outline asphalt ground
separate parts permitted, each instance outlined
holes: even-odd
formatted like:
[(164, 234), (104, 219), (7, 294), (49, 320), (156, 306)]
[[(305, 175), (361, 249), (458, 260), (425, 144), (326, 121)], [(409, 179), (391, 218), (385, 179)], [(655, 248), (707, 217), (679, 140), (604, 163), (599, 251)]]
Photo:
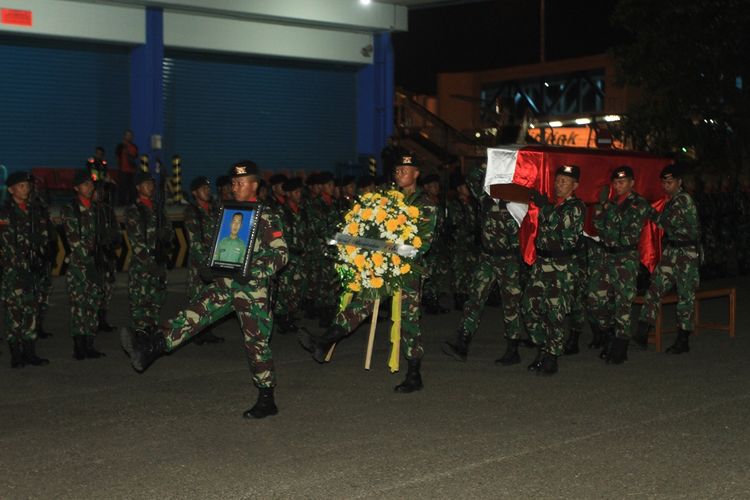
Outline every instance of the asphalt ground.
[[(738, 286), (738, 336), (731, 340), (725, 332), (705, 332), (691, 339), (691, 353), (674, 356), (630, 348), (629, 360), (622, 366), (606, 366), (593, 350), (560, 359), (560, 373), (548, 378), (526, 372), (534, 353), (524, 348), (522, 365), (499, 367), (492, 362), (503, 352), (500, 308), (487, 308), (465, 364), (442, 355), (439, 344), (453, 335), (460, 316), (455, 312), (422, 318), (427, 353), (423, 362), (424, 391), (407, 395), (392, 392), (405, 373), (391, 374), (387, 367), (389, 322), (380, 322), (371, 371), (363, 370), (367, 331), (366, 325), (338, 346), (332, 364), (318, 365), (298, 345), (293, 335), (276, 335), (272, 342), (278, 375), (278, 415), (254, 422), (242, 419), (240, 414), (254, 403), (257, 393), (251, 382), (236, 319), (230, 317), (214, 330), (227, 339), (222, 345), (189, 345), (157, 361), (144, 375), (135, 374), (119, 347), (117, 333), (100, 334), (96, 342), (107, 358), (81, 361), (71, 359), (72, 341), (67, 335), (68, 311), (63, 279), (56, 278), (51, 309), (44, 324), (55, 336), (38, 342), (37, 352), (51, 360), (50, 366), (10, 370), (7, 344), (0, 349), (0, 498), (146, 499), (197, 498), (750, 498), (750, 388), (748, 362), (750, 355), (750, 278), (708, 282), (705, 287)], [(163, 314), (172, 315), (184, 302), (184, 270), (170, 272), (170, 293)], [(109, 322), (119, 325), (127, 323), (126, 275), (120, 275)], [(705, 300), (701, 314), (708, 321), (726, 319), (726, 299)], [(673, 325), (674, 305), (664, 311)]]

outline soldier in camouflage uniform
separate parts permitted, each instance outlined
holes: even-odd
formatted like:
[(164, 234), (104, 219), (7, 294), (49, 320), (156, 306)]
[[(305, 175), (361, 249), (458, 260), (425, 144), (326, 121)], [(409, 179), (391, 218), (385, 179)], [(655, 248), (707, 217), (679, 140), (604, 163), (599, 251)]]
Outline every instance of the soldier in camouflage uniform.
[(437, 215), (436, 226), (430, 251), (425, 255), (426, 277), (423, 293), (423, 304), (428, 314), (440, 314), (449, 311), (440, 305), (440, 295), (449, 290), (451, 265), (450, 266), (449, 241), (447, 231), (447, 213), (446, 206), (442, 199), (441, 192), (440, 177), (435, 174), (426, 175), (422, 182), (423, 190), (437, 208)]
[(95, 187), (90, 175), (87, 171), (77, 171), (73, 183), (76, 198), (69, 204), (62, 207), (61, 216), (66, 237), (70, 248), (69, 263), (66, 276), (70, 305), (70, 333), (74, 343), (73, 358), (79, 360), (100, 358), (105, 355), (93, 347), (98, 325), (98, 313), (104, 291), (103, 287), (107, 264), (102, 255), (105, 239), (104, 231), (105, 227), (104, 213), (93, 198)]
[(274, 208), (279, 211), (276, 213), (281, 213), (282, 209), (286, 202), (286, 196), (283, 187), (284, 183), (288, 180), (287, 176), (283, 174), (274, 174), (269, 179), (270, 193), (266, 205)]
[[(151, 363), (163, 353), (173, 351), (208, 326), (233, 311), (237, 314), (243, 331), (245, 347), (252, 373), (253, 381), (259, 391), (257, 402), (253, 407), (243, 413), (243, 418), (262, 418), (279, 413), (274, 398), (276, 375), (269, 341), (273, 327), (273, 318), (268, 299), (269, 280), (287, 263), (288, 251), (278, 219), (273, 212), (261, 209), (248, 277), (222, 278), (213, 276), (210, 268), (204, 267), (201, 272), (204, 279), (213, 282), (202, 296), (157, 329), (150, 331), (123, 329), (121, 333), (121, 344), (130, 357), (132, 365), (137, 372), (144, 372)], [(260, 178), (258, 168), (252, 161), (242, 161), (231, 167), (232, 187), (235, 200), (239, 202), (255, 202)]]
[(630, 335), (632, 301), (635, 297), (640, 260), (638, 245), (645, 220), (651, 209), (649, 203), (633, 190), (634, 178), (632, 169), (628, 166), (622, 166), (615, 169), (611, 175), (611, 184), (615, 197), (610, 199), (609, 194), (610, 186), (604, 186), (600, 194), (600, 202), (596, 207), (594, 221), (604, 252), (599, 269), (593, 271), (587, 296), (587, 302), (593, 335), (602, 337), (604, 348), (599, 357), (612, 364), (622, 364), (627, 358), (627, 351)]
[(155, 188), (154, 180), (150, 173), (140, 171), (134, 177), (138, 196), (135, 202), (127, 208), (125, 214), (127, 233), (132, 251), (129, 273), (128, 291), (131, 317), (137, 330), (154, 328), (159, 323), (159, 314), (165, 298), (167, 282), (167, 253), (171, 248), (173, 233), (172, 228), (163, 211), (153, 199)]
[(537, 191), (532, 191), (532, 200), (539, 209), (538, 230), (535, 241), (536, 255), (522, 301), (522, 310), (527, 332), (538, 349), (537, 359), (529, 365), (528, 370), (551, 376), (558, 371), (557, 359), (563, 352), (563, 342), (565, 317), (570, 311), (578, 265), (576, 257), (583, 228), (585, 205), (574, 193), (580, 178), (580, 168), (574, 165), (563, 165), (556, 170), (554, 189), (557, 203), (553, 205), (546, 197)]
[(316, 200), (320, 192), (320, 185), (318, 181), (319, 174), (314, 173), (307, 176), (305, 180), (307, 191), (307, 196), (304, 196), (301, 206), (301, 211), (304, 222), (304, 238), (307, 243), (302, 259), (302, 274), (304, 278), (304, 284), (301, 301), (301, 307), (305, 312), (306, 319), (315, 319), (318, 315), (316, 308), (316, 297), (318, 277), (318, 265), (314, 245), (310, 244), (315, 238), (312, 222), (313, 218), (313, 213), (316, 209), (317, 204)]
[(520, 316), (520, 303), (522, 296), (520, 277), (522, 263), (518, 236), (519, 226), (507, 209), (507, 201), (493, 198), (484, 191), (484, 181), (486, 166), (471, 169), (467, 178), (467, 183), (473, 195), (479, 202), (479, 214), (481, 237), (481, 250), (476, 268), (473, 275), (473, 282), (464, 309), (460, 325), (455, 340), (446, 342), (442, 348), (444, 353), (460, 361), (466, 361), (469, 343), (479, 326), (480, 318), (493, 284), (497, 282), (501, 293), (504, 319), (504, 329), (507, 346), (506, 353), (495, 362), (504, 365), (518, 364), (521, 360), (516, 350), (521, 329)]
[[(212, 199), (210, 185), (210, 181), (205, 176), (199, 176), (191, 182), (190, 189), (195, 202), (190, 204), (184, 209), (184, 226), (187, 233), (189, 243), (188, 264), (187, 295), (188, 300), (191, 304), (206, 292), (207, 286), (199, 274), (199, 269), (207, 264), (212, 247), (214, 232), (214, 223), (220, 210), (220, 205)], [(209, 326), (200, 335), (195, 338), (194, 342), (199, 345), (207, 343), (220, 343), (225, 342), (223, 338), (214, 334)]]
[(302, 179), (292, 178), (283, 183), (286, 202), (283, 209), (285, 239), (288, 247), (289, 256), (287, 265), (278, 274), (278, 284), (277, 297), (274, 305), (275, 325), (279, 333), (297, 332), (295, 321), (294, 312), (299, 309), (304, 290), (305, 282), (303, 272), (303, 260), (305, 248), (306, 222), (302, 209), (303, 193)]
[(356, 196), (356, 182), (354, 176), (345, 176), (337, 182), (338, 197), (336, 199), (336, 204), (340, 219), (353, 207)]
[(335, 184), (333, 176), (329, 171), (317, 175), (320, 188), (320, 196), (313, 200), (309, 219), (310, 249), (312, 255), (313, 285), (316, 307), (320, 327), (328, 327), (336, 313), (340, 283), (329, 249), (328, 240), (333, 237), (340, 219), (333, 195), (335, 188)]
[(453, 284), (454, 306), (457, 311), (462, 311), (468, 296), (467, 291), (473, 287), (472, 279), (479, 253), (478, 236), (478, 217), (476, 203), (469, 190), (464, 177), (459, 174), (451, 179), (452, 188), (457, 191), (457, 197), (449, 202), (447, 212), (450, 241), (450, 251), (452, 268)]
[[(429, 250), (436, 221), (435, 208), (422, 190), (416, 186), (420, 171), (412, 155), (403, 155), (394, 169), (396, 183), (404, 196), (404, 204), (416, 206), (419, 210), (418, 234), (423, 243), (414, 259), (401, 258), (403, 262), (411, 265), (413, 270), (406, 278), (402, 291), (402, 350), (408, 362), (408, 370), (404, 381), (393, 389), (400, 393), (409, 393), (423, 389), (420, 370), (424, 350), (421, 337), (420, 314), (422, 275), (418, 271), (424, 254)], [(303, 330), (300, 331), (299, 338), (302, 347), (313, 353), (313, 360), (324, 364), (326, 355), (334, 343), (349, 335), (372, 313), (374, 300), (366, 299), (357, 294), (346, 308), (338, 312), (332, 324), (322, 335), (313, 336)]]
[(645, 349), (648, 343), (648, 334), (655, 323), (662, 296), (675, 287), (678, 295), (677, 312), (678, 335), (674, 344), (666, 350), (667, 353), (678, 354), (689, 351), (689, 336), (694, 330), (694, 313), (695, 291), (699, 284), (699, 258), (700, 229), (696, 207), (691, 196), (682, 189), (681, 170), (675, 165), (669, 165), (661, 171), (662, 187), (669, 198), (661, 214), (652, 209), (649, 216), (653, 221), (664, 229), (662, 244), (663, 251), (659, 262), (652, 276), (650, 285), (639, 317), (638, 332), (634, 337), (634, 341)]
[(6, 183), (8, 195), (5, 205), (0, 209), (0, 265), (2, 272), (0, 293), (5, 307), (5, 329), (11, 353), (11, 368), (20, 368), (27, 364), (37, 366), (47, 365), (49, 361), (36, 355), (35, 346), (37, 335), (38, 306), (33, 283), (35, 278), (34, 271), (41, 266), (46, 245), (49, 239), (48, 227), (43, 220), (43, 211), (30, 200), (32, 177), (26, 172), (16, 172), (8, 176)]
[(43, 328), (44, 320), (49, 306), (52, 289), (52, 267), (57, 251), (57, 231), (51, 220), (48, 199), (43, 188), (36, 178), (32, 175), (31, 193), (30, 198), (40, 213), (40, 219), (46, 227), (45, 232), (49, 237), (43, 249), (43, 257), (38, 268), (34, 269), (35, 275), (34, 281), (36, 300), (38, 309), (37, 320), (37, 337), (43, 339), (53, 336)]

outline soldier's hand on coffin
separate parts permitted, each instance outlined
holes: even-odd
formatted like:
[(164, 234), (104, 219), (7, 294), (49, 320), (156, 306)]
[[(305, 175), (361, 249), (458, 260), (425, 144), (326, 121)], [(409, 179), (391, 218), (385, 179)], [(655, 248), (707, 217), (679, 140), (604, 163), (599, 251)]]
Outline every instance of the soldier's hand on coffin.
[(215, 278), (212, 269), (208, 266), (201, 266), (198, 270), (198, 274), (202, 281), (208, 284), (213, 282)]
[(536, 206), (540, 208), (551, 204), (549, 200), (546, 195), (544, 195), (538, 190), (534, 189), (530, 190), (531, 194), (531, 199)]
[(605, 204), (609, 200), (610, 186), (608, 185), (603, 185), (599, 193), (599, 200), (601, 204)]

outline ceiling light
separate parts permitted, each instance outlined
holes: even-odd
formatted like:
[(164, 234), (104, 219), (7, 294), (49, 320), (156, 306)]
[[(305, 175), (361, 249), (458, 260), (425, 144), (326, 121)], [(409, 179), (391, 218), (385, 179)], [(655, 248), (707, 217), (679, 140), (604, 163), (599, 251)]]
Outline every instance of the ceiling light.
[(577, 118), (576, 120), (575, 118), (575, 123), (579, 125), (586, 125), (591, 123), (591, 119), (587, 118)]
[(364, 6), (366, 6), (370, 5), (371, 1), (372, 0), (360, 0), (360, 4)]
[(550, 121), (549, 124), (550, 127), (560, 127), (564, 124), (560, 121)]
[(621, 117), (618, 115), (607, 115), (603, 117), (606, 122), (613, 122), (620, 121)]

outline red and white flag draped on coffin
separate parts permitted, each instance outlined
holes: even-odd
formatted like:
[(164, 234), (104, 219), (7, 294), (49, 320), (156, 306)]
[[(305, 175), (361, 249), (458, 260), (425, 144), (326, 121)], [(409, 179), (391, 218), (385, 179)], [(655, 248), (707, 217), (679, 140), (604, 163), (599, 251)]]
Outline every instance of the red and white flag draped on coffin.
[[(576, 195), (584, 201), (588, 207), (584, 231), (587, 236), (598, 238), (592, 221), (593, 207), (597, 202), (602, 186), (610, 184), (610, 174), (617, 166), (628, 165), (633, 169), (635, 178), (634, 190), (644, 197), (659, 211), (663, 208), (665, 201), (659, 175), (663, 167), (670, 163), (669, 159), (642, 153), (609, 149), (605, 150), (539, 145), (512, 145), (488, 149), (487, 171), (484, 184), (485, 191), (493, 197), (509, 200), (508, 208), (520, 226), (519, 236), (523, 258), (528, 264), (532, 264), (536, 258), (534, 242), (537, 231), (538, 208), (528, 204), (530, 189), (537, 189), (554, 201), (554, 182), (555, 170), (562, 165), (578, 165), (581, 170), (581, 180)], [(639, 246), (642, 263), (652, 272), (661, 255), (661, 230), (649, 220), (642, 231)]]

